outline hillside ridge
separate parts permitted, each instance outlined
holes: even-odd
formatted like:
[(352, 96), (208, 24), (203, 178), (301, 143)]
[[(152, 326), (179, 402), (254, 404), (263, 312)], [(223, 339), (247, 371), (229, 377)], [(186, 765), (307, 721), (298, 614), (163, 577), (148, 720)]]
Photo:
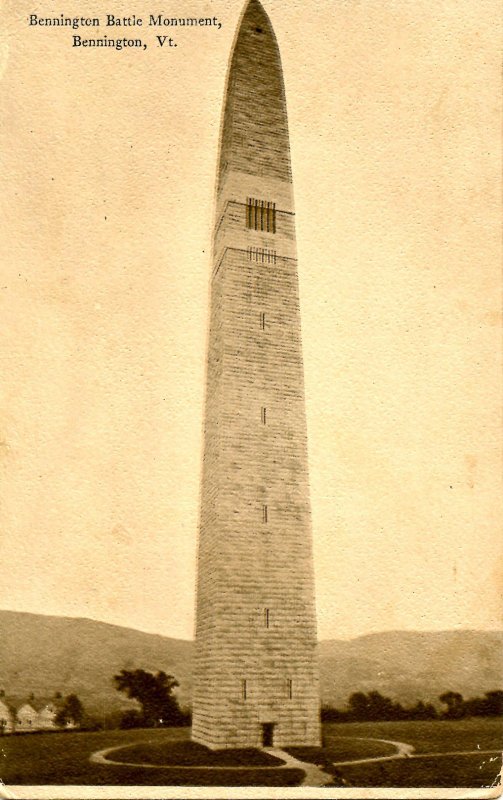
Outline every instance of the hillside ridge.
[[(185, 639), (172, 638), (84, 617), (64, 617), (0, 609), (0, 626), (3, 646), (0, 650), (0, 686), (10, 698), (22, 698), (32, 694), (47, 697), (58, 691), (65, 693), (76, 692), (90, 713), (106, 708), (111, 711), (127, 707), (130, 703), (113, 687), (113, 675), (122, 669), (141, 668), (154, 671), (160, 669), (175, 676), (179, 682), (179, 698), (182, 705), (190, 705), (192, 677), (193, 641)], [(448, 689), (459, 691), (467, 698), (503, 686), (503, 632), (468, 629), (445, 631), (387, 631), (365, 634), (350, 640), (328, 639), (319, 641), (319, 649), (322, 703), (343, 708), (351, 692), (377, 690), (403, 703), (415, 703), (418, 699), (436, 701), (440, 693)]]

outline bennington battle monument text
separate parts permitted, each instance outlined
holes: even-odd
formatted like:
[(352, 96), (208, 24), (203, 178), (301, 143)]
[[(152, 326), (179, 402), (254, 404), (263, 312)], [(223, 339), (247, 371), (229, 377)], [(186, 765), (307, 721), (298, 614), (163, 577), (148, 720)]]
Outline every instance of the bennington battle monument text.
[(268, 17), (258, 0), (250, 0), (243, 14), (235, 41), (226, 86), (217, 179), (206, 396), (197, 593), (196, 656), (192, 739), (210, 747), (257, 747), (320, 744), (319, 693), (305, 410), (292, 181), (285, 96), (278, 44)]

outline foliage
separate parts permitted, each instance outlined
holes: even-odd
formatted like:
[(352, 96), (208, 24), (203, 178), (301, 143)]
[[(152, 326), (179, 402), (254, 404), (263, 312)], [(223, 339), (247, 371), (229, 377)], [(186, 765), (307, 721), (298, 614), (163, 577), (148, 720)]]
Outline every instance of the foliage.
[(459, 692), (446, 691), (438, 699), (448, 707), (443, 716), (447, 719), (458, 719), (470, 716), (503, 716), (503, 690), (494, 690), (485, 693), (484, 698), (476, 697), (465, 701)]
[(173, 691), (179, 684), (174, 677), (162, 671), (155, 673), (148, 672), (142, 669), (128, 670), (123, 669), (113, 680), (117, 689), (126, 694), (129, 698), (137, 700), (141, 707), (141, 712), (130, 710), (124, 714), (121, 727), (170, 727), (182, 724), (183, 716)]
[(348, 712), (343, 710), (324, 705), (321, 709), (321, 722), (343, 722), (348, 721)]
[(485, 693), (484, 698), (473, 698), (465, 702), (464, 705), (466, 712), (469, 716), (485, 716), (492, 717), (503, 716), (503, 690), (494, 690)]
[[(66, 698), (56, 714), (55, 721), (58, 726), (65, 727), (68, 723), (77, 725), (81, 724), (84, 714), (84, 709), (80, 700), (76, 694), (69, 694)], [(60, 693), (57, 699), (61, 699), (61, 695)]]
[(450, 719), (456, 719), (464, 716), (464, 708), (463, 696), (458, 692), (448, 691), (439, 696), (439, 700), (447, 706), (447, 710), (444, 716)]
[(349, 699), (349, 711), (351, 719), (366, 720), (390, 720), (403, 718), (403, 709), (401, 705), (382, 695), (377, 691), (371, 691), (366, 695), (360, 691), (352, 694)]
[(440, 695), (438, 700), (446, 706), (445, 712), (439, 713), (433, 704), (418, 700), (413, 707), (405, 707), (388, 697), (381, 695), (379, 691), (361, 692), (355, 692), (349, 698), (347, 711), (325, 706), (321, 710), (321, 721), (328, 722), (422, 720), (445, 719), (454, 720), (474, 716), (494, 717), (503, 715), (503, 690), (494, 690), (486, 693), (482, 699), (478, 697), (465, 701), (460, 693), (450, 690)]
[(123, 713), (120, 722), (120, 729), (130, 729), (144, 727), (143, 722), (143, 716), (138, 710), (132, 709)]
[(181, 716), (180, 724), (181, 726), (190, 727), (192, 723), (192, 711), (188, 708), (181, 708), (180, 712)]
[(436, 708), (430, 703), (425, 703), (421, 700), (418, 700), (415, 706), (410, 709), (404, 709), (405, 718), (409, 719), (418, 720), (436, 719), (438, 715)]

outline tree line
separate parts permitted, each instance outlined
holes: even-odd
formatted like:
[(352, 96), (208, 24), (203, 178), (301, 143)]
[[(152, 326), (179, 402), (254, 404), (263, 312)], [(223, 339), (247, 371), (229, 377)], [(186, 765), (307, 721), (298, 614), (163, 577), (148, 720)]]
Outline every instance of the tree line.
[(485, 693), (484, 697), (476, 697), (466, 701), (459, 692), (451, 691), (445, 691), (438, 698), (443, 707), (440, 711), (432, 704), (418, 700), (415, 705), (406, 708), (400, 703), (382, 695), (379, 691), (361, 692), (355, 692), (349, 697), (347, 709), (343, 710), (323, 705), (321, 715), (322, 721), (329, 722), (404, 720), (452, 719), (460, 719), (473, 716), (492, 717), (503, 715), (503, 690), (494, 690)]
[(55, 718), (55, 724), (61, 727), (66, 727), (70, 722), (78, 726), (81, 724), (84, 716), (84, 709), (80, 700), (76, 694), (72, 693), (67, 696), (63, 701), (61, 697), (61, 703), (57, 711)]
[[(432, 703), (419, 700), (409, 708), (383, 695), (379, 691), (355, 692), (349, 697), (347, 710), (341, 710), (327, 706), (322, 708), (322, 721), (331, 722), (360, 721), (411, 720), (458, 719), (473, 716), (493, 717), (503, 715), (503, 690), (487, 691), (484, 696), (465, 700), (459, 692), (445, 691), (438, 698), (443, 707), (440, 711)], [(130, 709), (122, 715), (121, 727), (170, 727), (190, 724), (190, 713), (181, 710), (174, 692), (175, 688), (179, 685), (174, 677), (163, 672), (151, 673), (141, 669), (129, 670), (124, 669), (113, 679), (116, 688), (138, 702), (140, 709)]]
[(121, 728), (153, 727), (172, 727), (190, 724), (190, 715), (181, 710), (177, 698), (173, 693), (175, 688), (179, 686), (178, 681), (172, 676), (160, 671), (153, 673), (141, 669), (129, 670), (123, 669), (113, 679), (115, 687), (129, 698), (138, 701), (140, 709), (129, 709), (122, 715)]
[[(346, 710), (324, 705), (321, 711), (322, 722), (457, 719), (472, 717), (490, 717), (503, 716), (503, 690), (487, 691), (484, 696), (465, 700), (461, 693), (451, 690), (443, 692), (438, 698), (443, 707), (439, 711), (432, 703), (419, 700), (412, 706), (405, 706), (375, 690), (366, 693), (359, 691), (350, 695)], [(161, 671), (154, 673), (139, 669), (129, 670), (123, 669), (112, 678), (116, 689), (138, 703), (138, 707), (126, 710), (112, 726), (119, 724), (121, 728), (170, 727), (190, 725), (191, 712), (181, 709), (174, 691), (179, 685), (176, 678)], [(59, 727), (64, 727), (71, 721), (78, 725), (82, 724), (85, 715), (82, 704), (76, 694), (70, 694), (64, 700), (59, 693), (55, 696), (59, 702), (54, 722)], [(95, 720), (94, 727), (104, 727)]]

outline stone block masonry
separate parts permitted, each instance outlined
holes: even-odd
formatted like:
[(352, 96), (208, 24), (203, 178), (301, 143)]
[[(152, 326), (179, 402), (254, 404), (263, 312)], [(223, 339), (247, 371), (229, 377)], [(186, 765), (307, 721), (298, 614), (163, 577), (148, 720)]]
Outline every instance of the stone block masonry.
[(195, 682), (192, 739), (212, 747), (320, 745), (319, 696), (306, 429), (293, 198), (285, 97), (279, 51), (270, 21), (258, 0), (250, 0), (242, 17), (232, 53), (226, 89), (218, 169), (211, 297), (198, 564)]

